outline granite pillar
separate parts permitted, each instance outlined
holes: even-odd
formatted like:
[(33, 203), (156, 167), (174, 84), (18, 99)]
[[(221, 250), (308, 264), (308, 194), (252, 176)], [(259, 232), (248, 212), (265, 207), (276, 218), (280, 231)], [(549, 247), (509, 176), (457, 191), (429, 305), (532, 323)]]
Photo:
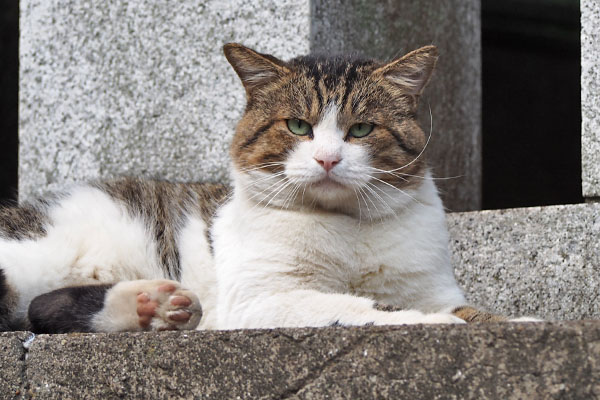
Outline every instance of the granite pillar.
[(582, 69), (581, 82), (582, 124), (582, 188), (584, 197), (600, 199), (600, 34), (600, 0), (581, 0), (581, 65)]

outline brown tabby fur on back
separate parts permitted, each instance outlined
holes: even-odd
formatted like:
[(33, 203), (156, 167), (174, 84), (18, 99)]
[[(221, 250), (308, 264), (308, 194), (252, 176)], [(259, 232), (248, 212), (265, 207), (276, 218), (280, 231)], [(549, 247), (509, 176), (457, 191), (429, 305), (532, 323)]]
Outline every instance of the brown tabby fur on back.
[[(362, 139), (348, 135), (345, 140), (367, 146), (372, 157), (372, 167), (387, 171), (402, 168), (402, 174), (421, 175), (425, 166), (424, 156), (417, 159), (426, 144), (426, 136), (416, 122), (417, 100), (428, 80), (437, 58), (437, 52), (434, 46), (425, 47), (387, 64), (351, 57), (333, 57), (305, 56), (286, 62), (253, 51), (237, 44), (229, 44), (224, 47), (225, 54), (243, 82), (247, 92), (247, 109), (237, 128), (231, 148), (231, 155), (237, 167), (243, 170), (271, 163), (283, 163), (287, 154), (299, 140), (311, 140), (310, 136), (295, 136), (286, 127), (286, 119), (301, 119), (314, 126), (321, 120), (329, 105), (335, 104), (339, 110), (338, 125), (346, 133), (353, 124), (366, 122), (376, 125), (372, 133)], [(379, 178), (399, 188), (410, 186), (419, 181), (406, 175), (379, 172)], [(274, 164), (262, 168), (274, 172), (282, 170), (281, 164)]]
[(209, 232), (215, 211), (227, 195), (228, 190), (224, 185), (205, 183), (177, 183), (129, 178), (122, 178), (104, 182), (96, 183), (98, 187), (125, 205), (132, 215), (142, 217), (148, 226), (153, 229), (161, 262), (171, 278), (176, 279), (180, 278), (179, 261), (179, 253), (177, 247), (177, 236), (186, 221), (187, 213), (197, 214), (205, 221), (207, 228), (206, 237), (210, 240)]

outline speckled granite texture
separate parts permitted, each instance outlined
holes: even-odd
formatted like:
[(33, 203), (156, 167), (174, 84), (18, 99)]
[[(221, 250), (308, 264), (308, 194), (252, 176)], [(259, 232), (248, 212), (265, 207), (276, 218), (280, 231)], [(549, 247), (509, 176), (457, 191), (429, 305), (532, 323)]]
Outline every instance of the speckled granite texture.
[[(453, 210), (477, 209), (480, 205), (480, 65), (479, 0), (401, 2), (393, 7), (386, 1), (355, 0), (342, 6), (340, 1), (300, 0), (165, 1), (118, 0), (77, 2), (66, 0), (21, 0), (20, 85), (20, 198), (60, 187), (66, 182), (121, 175), (159, 177), (177, 181), (226, 180), (228, 175), (227, 147), (244, 104), (243, 89), (221, 53), (223, 43), (237, 41), (285, 59), (314, 50), (332, 52), (360, 50), (370, 55), (388, 58), (422, 45), (434, 43), (440, 47), (439, 69), (425, 98), (432, 105), (433, 131), (430, 153), (440, 176), (462, 176), (447, 188), (446, 205)], [(424, 128), (429, 129), (429, 110), (423, 107)]]
[(514, 316), (529, 315), (552, 319), (600, 319), (600, 202), (590, 204), (570, 205), (450, 214), (448, 220), (456, 276), (467, 293), (469, 301), (501, 313)]
[(22, 0), (21, 5), (20, 82), (20, 156), (19, 187), (21, 198), (59, 187), (65, 182), (121, 175), (160, 177), (178, 181), (225, 180), (228, 168), (228, 143), (244, 105), (244, 91), (221, 51), (223, 43), (237, 41), (285, 57), (309, 52), (309, 4), (305, 1), (293, 0), (174, 1), (119, 1)]
[(584, 197), (595, 197), (600, 198), (600, 34), (600, 0), (581, 0), (581, 54), (582, 74), (581, 81), (582, 121), (582, 188)]
[[(185, 398), (226, 399), (315, 399), (336, 398), (359, 399), (383, 398), (430, 399), (590, 399), (600, 397), (600, 322), (476, 325), (257, 330), (253, 331), (138, 333), (126, 334), (38, 335), (29, 348), (22, 375), (23, 385), (17, 396), (15, 390), (0, 388), (0, 398), (71, 399), (115, 399), (119, 398), (158, 399)], [(0, 368), (10, 367), (5, 358), (0, 358)]]

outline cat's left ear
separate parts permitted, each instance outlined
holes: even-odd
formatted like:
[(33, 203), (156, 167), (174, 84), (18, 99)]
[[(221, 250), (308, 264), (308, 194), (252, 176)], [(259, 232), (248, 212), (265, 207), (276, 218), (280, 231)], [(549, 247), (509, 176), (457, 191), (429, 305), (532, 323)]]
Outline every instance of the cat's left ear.
[(228, 43), (222, 48), (227, 59), (241, 80), (248, 94), (249, 95), (264, 85), (288, 73), (289, 71), (284, 62), (270, 55), (262, 54), (257, 52), (238, 43)]
[(379, 73), (392, 83), (400, 87), (409, 94), (415, 96), (420, 96), (430, 79), (438, 58), (438, 52), (436, 47), (431, 45), (420, 48), (392, 61), (376, 70), (375, 73)]

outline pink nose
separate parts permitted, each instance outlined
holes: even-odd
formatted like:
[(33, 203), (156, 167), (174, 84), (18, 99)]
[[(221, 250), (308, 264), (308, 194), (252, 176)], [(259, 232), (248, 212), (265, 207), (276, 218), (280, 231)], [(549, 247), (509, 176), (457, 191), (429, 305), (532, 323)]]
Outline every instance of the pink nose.
[(340, 157), (336, 156), (325, 156), (321, 157), (315, 157), (315, 160), (328, 172), (336, 165), (341, 161)]

